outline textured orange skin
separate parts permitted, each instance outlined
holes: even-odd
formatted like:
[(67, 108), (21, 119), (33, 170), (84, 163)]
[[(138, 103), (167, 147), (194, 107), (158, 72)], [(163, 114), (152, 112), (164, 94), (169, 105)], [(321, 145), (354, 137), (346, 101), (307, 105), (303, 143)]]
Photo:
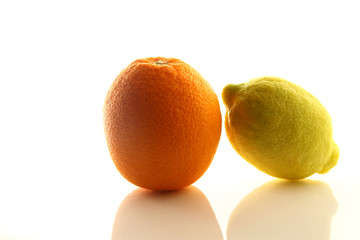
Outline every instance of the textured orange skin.
[(203, 175), (211, 163), (216, 151), (220, 139), (222, 122), (218, 98), (209, 84), (199, 73), (190, 66), (178, 59), (157, 57), (141, 59), (134, 61), (117, 76), (107, 94), (104, 106), (104, 129), (109, 151), (117, 169), (127, 180), (138, 186), (154, 190), (175, 190), (183, 188), (193, 183)]

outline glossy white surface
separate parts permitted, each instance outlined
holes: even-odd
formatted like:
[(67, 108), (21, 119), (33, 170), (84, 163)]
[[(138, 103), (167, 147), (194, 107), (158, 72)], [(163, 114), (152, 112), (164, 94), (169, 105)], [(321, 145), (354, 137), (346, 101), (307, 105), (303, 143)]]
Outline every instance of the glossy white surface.
[[(276, 239), (339, 240), (360, 238), (358, 217), (360, 213), (359, 140), (359, 93), (360, 37), (357, 30), (360, 17), (356, 1), (303, 1), (296, 3), (289, 1), (180, 1), (105, 1), (96, 3), (85, 1), (1, 1), (0, 9), (0, 239), (4, 240), (141, 239)], [(277, 180), (257, 170), (239, 157), (231, 147), (223, 131), (217, 152), (210, 168), (193, 186), (178, 192), (157, 193), (139, 189), (122, 178), (113, 165), (106, 147), (102, 126), (102, 107), (105, 94), (117, 74), (133, 60), (150, 56), (177, 57), (190, 64), (206, 78), (219, 96), (226, 83), (240, 83), (266, 74), (282, 77), (304, 87), (321, 101), (332, 115), (335, 141), (340, 146), (340, 157), (338, 165), (326, 175), (315, 174), (304, 181), (292, 182)], [(224, 117), (225, 109), (221, 103), (221, 110)]]

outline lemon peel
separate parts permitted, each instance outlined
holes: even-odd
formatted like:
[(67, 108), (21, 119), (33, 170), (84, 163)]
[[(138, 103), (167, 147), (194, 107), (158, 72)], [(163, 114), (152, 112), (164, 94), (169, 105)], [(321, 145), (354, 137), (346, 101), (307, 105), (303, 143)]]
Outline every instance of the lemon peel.
[(337, 164), (339, 156), (339, 149), (333, 140), (333, 133), (331, 117), (319, 100), (298, 85), (278, 77), (271, 77), (267, 76), (254, 79), (242, 84), (230, 84), (224, 87), (222, 94), (223, 101), (226, 106), (225, 125), (227, 136), (232, 146), (240, 156), (260, 170), (272, 176), (292, 180), (305, 178), (315, 173), (326, 173)]

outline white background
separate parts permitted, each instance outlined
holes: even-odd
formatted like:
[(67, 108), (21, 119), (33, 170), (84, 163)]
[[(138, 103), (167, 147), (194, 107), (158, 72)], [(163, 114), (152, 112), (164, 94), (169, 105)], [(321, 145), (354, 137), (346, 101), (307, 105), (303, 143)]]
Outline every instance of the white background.
[[(268, 234), (266, 239), (360, 239), (358, 218), (360, 214), (359, 139), (359, 118), (360, 15), (357, 1), (96, 1), (4, 1), (0, 5), (0, 240), (110, 239), (114, 228), (113, 240), (123, 233), (125, 239), (181, 239), (230, 239), (236, 239), (246, 235), (248, 239), (261, 239), (260, 232)], [(106, 147), (102, 126), (102, 106), (107, 90), (118, 73), (134, 60), (152, 56), (176, 57), (190, 64), (204, 76), (219, 96), (223, 117), (226, 112), (219, 95), (227, 83), (241, 83), (256, 77), (267, 75), (282, 77), (305, 88), (322, 102), (332, 116), (335, 142), (340, 146), (340, 157), (338, 165), (326, 175), (315, 174), (308, 179), (321, 182), (308, 182), (289, 188), (287, 183), (271, 182), (273, 178), (257, 170), (239, 157), (231, 147), (223, 130), (218, 149), (212, 164), (202, 178), (186, 191), (162, 195), (139, 190), (121, 204), (125, 197), (137, 188), (122, 178), (113, 165)], [(115, 216), (120, 205), (119, 215)]]

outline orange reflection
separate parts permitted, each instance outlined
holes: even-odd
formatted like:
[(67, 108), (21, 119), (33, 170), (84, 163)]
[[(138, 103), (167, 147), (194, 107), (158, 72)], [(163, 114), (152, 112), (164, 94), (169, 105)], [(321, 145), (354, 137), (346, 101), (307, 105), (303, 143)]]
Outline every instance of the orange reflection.
[(146, 239), (167, 240), (192, 240), (223, 240), (222, 234), (214, 213), (208, 200), (202, 192), (194, 186), (190, 186), (180, 191), (166, 192), (155, 192), (139, 188), (130, 193), (121, 203), (116, 215), (113, 226), (112, 240), (142, 240)]

